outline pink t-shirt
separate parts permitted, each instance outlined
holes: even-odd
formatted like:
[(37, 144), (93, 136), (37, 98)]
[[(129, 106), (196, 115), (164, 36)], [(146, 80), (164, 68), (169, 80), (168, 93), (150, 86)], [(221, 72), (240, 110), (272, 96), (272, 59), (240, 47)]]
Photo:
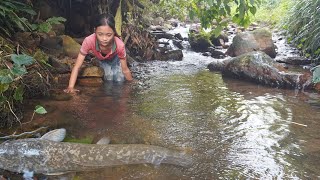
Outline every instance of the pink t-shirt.
[(86, 55), (90, 52), (91, 53), (100, 60), (111, 60), (117, 54), (120, 59), (124, 59), (126, 57), (126, 53), (125, 46), (122, 40), (119, 38), (115, 36), (114, 38), (114, 42), (113, 47), (110, 53), (109, 53), (104, 56), (102, 55), (100, 50), (99, 45), (96, 39), (96, 34), (94, 33), (85, 38), (80, 49), (80, 53), (84, 55)]

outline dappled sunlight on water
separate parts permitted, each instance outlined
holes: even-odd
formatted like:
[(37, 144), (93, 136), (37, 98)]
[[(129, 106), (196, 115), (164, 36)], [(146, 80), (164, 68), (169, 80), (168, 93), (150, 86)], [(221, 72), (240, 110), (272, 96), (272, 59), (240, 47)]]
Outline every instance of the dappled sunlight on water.
[[(320, 169), (319, 165), (320, 157), (320, 121), (319, 102), (314, 98), (315, 94), (293, 90), (285, 90), (265, 87), (238, 80), (224, 78), (218, 73), (209, 72), (205, 67), (212, 59), (193, 52), (185, 52), (186, 56), (182, 62), (151, 62), (132, 68), (145, 74), (137, 78), (139, 83), (135, 84), (113, 84), (107, 83), (102, 87), (80, 87), (81, 93), (73, 96), (70, 101), (40, 100), (33, 100), (30, 104), (41, 104), (50, 112), (46, 115), (36, 116), (29, 126), (34, 127), (41, 123), (52, 128), (65, 127), (70, 138), (80, 139), (84, 137), (92, 137), (96, 139), (105, 136), (110, 137), (112, 144), (148, 144), (161, 146), (182, 151), (193, 156), (193, 165), (187, 168), (170, 165), (137, 165), (109, 167), (92, 172), (77, 172), (76, 179), (251, 179), (315, 179), (320, 177)], [(29, 116), (33, 113), (30, 109)]]
[[(136, 165), (113, 167), (108, 167), (101, 170), (87, 173), (78, 172), (76, 178), (83, 179), (93, 178), (98, 179), (104, 178), (117, 179), (206, 179), (255, 178), (269, 179), (274, 178), (315, 178), (320, 176), (320, 170), (318, 163), (320, 159), (319, 135), (318, 130), (320, 126), (318, 108), (307, 103), (310, 98), (303, 93), (292, 90), (284, 90), (265, 87), (241, 81), (224, 78), (219, 74), (203, 70), (198, 71), (196, 66), (183, 66), (182, 70), (187, 67), (193, 69), (184, 74), (178, 72), (182, 69), (171, 71), (170, 66), (161, 73), (150, 73), (148, 78), (140, 80), (149, 86), (140, 87), (130, 84), (107, 84), (103, 87), (95, 88), (89, 88), (81, 87), (81, 93), (66, 102), (47, 100), (41, 100), (42, 104), (52, 110), (46, 115), (37, 118), (33, 121), (34, 125), (41, 120), (52, 127), (63, 127), (67, 129), (69, 137), (76, 138), (91, 137), (95, 139), (105, 136), (110, 137), (112, 144), (150, 144), (180, 150), (192, 155), (193, 163), (191, 167), (186, 168), (169, 165)], [(150, 64), (154, 69), (160, 68)]]

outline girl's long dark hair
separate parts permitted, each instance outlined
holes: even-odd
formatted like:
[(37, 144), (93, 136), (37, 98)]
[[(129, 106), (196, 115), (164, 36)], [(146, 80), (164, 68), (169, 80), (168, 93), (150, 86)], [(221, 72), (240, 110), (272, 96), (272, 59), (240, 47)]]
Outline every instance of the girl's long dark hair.
[(104, 26), (106, 25), (108, 26), (114, 31), (115, 35), (116, 36), (120, 38), (120, 37), (117, 32), (115, 27), (115, 23), (114, 16), (110, 14), (102, 14), (98, 16), (94, 19), (93, 26), (95, 29), (100, 26)]

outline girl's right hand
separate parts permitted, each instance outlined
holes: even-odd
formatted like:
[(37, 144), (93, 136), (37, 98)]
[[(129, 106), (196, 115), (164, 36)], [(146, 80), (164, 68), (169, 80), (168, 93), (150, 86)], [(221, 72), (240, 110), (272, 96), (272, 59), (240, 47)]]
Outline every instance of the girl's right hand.
[(69, 88), (62, 90), (66, 93), (75, 93), (80, 91), (77, 89), (72, 88), (68, 87)]

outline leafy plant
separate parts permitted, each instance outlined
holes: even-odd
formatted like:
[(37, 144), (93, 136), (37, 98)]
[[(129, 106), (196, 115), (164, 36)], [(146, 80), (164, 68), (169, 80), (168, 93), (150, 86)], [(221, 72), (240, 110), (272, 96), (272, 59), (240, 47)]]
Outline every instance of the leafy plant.
[(51, 17), (53, 18), (49, 18), (44, 22), (37, 24), (32, 24), (31, 27), (33, 31), (42, 32), (47, 33), (51, 31), (53, 23), (54, 24), (60, 24), (61, 22), (65, 22), (66, 20), (65, 18), (61, 17)]
[(320, 0), (312, 0), (314, 1), (306, 0), (302, 0), (300, 1), (296, 1), (294, 5), (290, 11), (288, 17), (285, 22), (283, 26), (288, 32), (289, 36), (292, 38), (292, 42), (298, 46), (302, 49), (305, 55), (309, 54), (315, 59), (320, 57), (320, 40), (319, 42), (320, 36)]
[(29, 56), (24, 54), (20, 55), (13, 54), (12, 53), (11, 58), (12, 63), (10, 63), (3, 58), (0, 58), (1, 65), (2, 64), (6, 64), (6, 66), (4, 66), (0, 67), (0, 110), (1, 114), (5, 113), (6, 114), (8, 113), (14, 115), (15, 119), (19, 122), (20, 122), (20, 118), (15, 114), (15, 102), (20, 102), (20, 104), (23, 100), (24, 89), (24, 85), (20, 82), (22, 78), (27, 72), (26, 66), (29, 65), (33, 64), (34, 62), (33, 58)]
[[(161, 4), (160, 8), (167, 6), (172, 8), (172, 12), (179, 12), (183, 14), (186, 12), (188, 12), (190, 18), (193, 19), (198, 18), (200, 21), (203, 28), (208, 28), (212, 26), (213, 20), (216, 20), (217, 24), (216, 31), (218, 31), (214, 34), (219, 34), (225, 25), (226, 26), (230, 20), (242, 26), (247, 27), (251, 24), (250, 15), (255, 14), (259, 5), (261, 0), (162, 0), (160, 4)], [(235, 5), (235, 13), (232, 13), (231, 9)]]
[(317, 66), (313, 68), (312, 71), (313, 75), (312, 80), (313, 84), (314, 82), (315, 84), (320, 82), (320, 66)]
[(32, 8), (32, 7), (28, 5), (15, 0), (1, 0), (0, 3), (0, 32), (5, 35), (10, 36), (18, 29), (23, 31), (30, 30), (31, 25), (30, 24), (26, 18), (22, 18), (17, 14), (22, 13), (29, 15), (36, 15), (36, 13)]
[(287, 14), (290, 9), (293, 5), (293, 0), (262, 0), (261, 4), (257, 11), (257, 12), (252, 18), (252, 20), (261, 23), (265, 23), (274, 27), (278, 26), (282, 21)]

